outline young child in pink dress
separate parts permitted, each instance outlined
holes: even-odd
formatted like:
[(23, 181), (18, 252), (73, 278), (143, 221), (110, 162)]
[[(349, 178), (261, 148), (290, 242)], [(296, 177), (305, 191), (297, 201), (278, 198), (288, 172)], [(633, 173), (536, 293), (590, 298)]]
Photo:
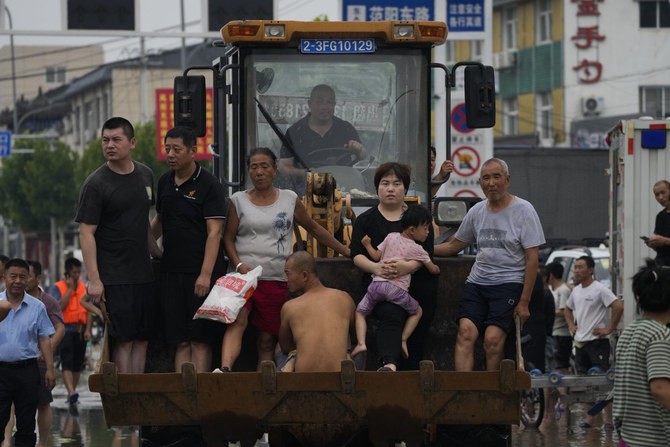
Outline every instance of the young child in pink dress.
[[(415, 329), (423, 313), (419, 304), (408, 292), (412, 274), (406, 274), (390, 280), (374, 275), (366, 294), (356, 308), (355, 323), (357, 343), (351, 353), (352, 357), (367, 351), (366, 340), (367, 325), (366, 318), (373, 310), (377, 303), (387, 301), (402, 307), (409, 315), (402, 332), (402, 353), (406, 359), (408, 355), (407, 340)], [(418, 205), (411, 205), (403, 214), (401, 219), (402, 233), (390, 233), (376, 249), (372, 246), (369, 236), (365, 236), (361, 241), (374, 261), (401, 260), (415, 260), (423, 263), (432, 274), (440, 274), (440, 268), (432, 262), (429, 255), (419, 243), (425, 241), (429, 233), (429, 227), (432, 223), (432, 217), (426, 208)]]

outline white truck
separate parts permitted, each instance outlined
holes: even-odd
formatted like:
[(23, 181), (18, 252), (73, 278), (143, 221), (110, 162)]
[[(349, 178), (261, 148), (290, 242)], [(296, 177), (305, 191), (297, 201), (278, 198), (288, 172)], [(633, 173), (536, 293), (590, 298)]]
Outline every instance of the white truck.
[(655, 120), (648, 118), (621, 121), (607, 134), (610, 145), (610, 250), (612, 262), (612, 290), (624, 303), (623, 327), (636, 318), (638, 314), (631, 288), (632, 278), (647, 257), (655, 258), (655, 252), (644, 244), (642, 237), (649, 236), (654, 230), (656, 216), (661, 209), (652, 192), (653, 186), (657, 181), (670, 179), (670, 120)]

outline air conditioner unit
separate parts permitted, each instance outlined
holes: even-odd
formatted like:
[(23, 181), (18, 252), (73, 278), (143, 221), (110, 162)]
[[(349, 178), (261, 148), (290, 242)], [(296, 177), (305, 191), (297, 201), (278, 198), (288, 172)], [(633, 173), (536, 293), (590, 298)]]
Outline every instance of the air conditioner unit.
[(581, 106), (583, 115), (588, 116), (595, 116), (599, 115), (603, 112), (604, 106), (604, 98), (600, 97), (591, 96), (587, 96), (582, 98)]
[(498, 70), (511, 68), (516, 66), (516, 58), (517, 54), (516, 52), (506, 51), (507, 52), (495, 53), (493, 55), (493, 67)]

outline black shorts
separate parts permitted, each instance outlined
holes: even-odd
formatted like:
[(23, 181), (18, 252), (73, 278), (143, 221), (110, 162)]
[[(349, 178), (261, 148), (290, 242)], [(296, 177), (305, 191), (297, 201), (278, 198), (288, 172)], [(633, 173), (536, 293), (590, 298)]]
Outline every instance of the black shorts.
[(85, 365), (85, 358), (87, 342), (84, 338), (85, 325), (78, 331), (73, 331), (66, 326), (66, 331), (60, 345), (60, 351), (61, 369), (65, 371), (79, 372), (83, 370)]
[(191, 273), (173, 273), (167, 272), (161, 275), (161, 302), (163, 309), (163, 327), (166, 343), (175, 344), (186, 342), (215, 343), (221, 339), (225, 328), (223, 324), (207, 319), (193, 319), (193, 317), (206, 298), (195, 296), (194, 291), (195, 283), (199, 274)]
[(124, 285), (105, 285), (105, 306), (110, 320), (109, 335), (117, 341), (124, 342), (138, 340), (151, 340), (155, 338), (157, 327), (157, 307), (154, 295), (154, 282), (148, 283)]
[(599, 367), (602, 373), (606, 372), (609, 368), (610, 363), (609, 362), (611, 347), (610, 346), (610, 340), (607, 338), (602, 338), (587, 342), (580, 348), (576, 346), (575, 353), (575, 366), (578, 374), (586, 374), (590, 368)]
[(519, 301), (524, 285), (520, 283), (506, 283), (488, 286), (475, 284), (467, 282), (464, 287), (457, 311), (457, 319), (467, 318), (475, 324), (480, 335), (484, 333), (486, 327), (493, 325), (500, 327), (503, 331), (508, 332), (513, 328), (513, 318), (514, 310)]
[(40, 379), (40, 383), (38, 392), (39, 396), (38, 403), (38, 407), (44, 406), (49, 404), (53, 402), (53, 398), (51, 390), (47, 387), (45, 382), (46, 364), (41, 360), (38, 365), (39, 365)]
[(573, 340), (571, 336), (553, 336), (556, 346), (554, 354), (554, 367), (557, 369), (568, 369), (570, 366), (570, 358), (572, 355)]

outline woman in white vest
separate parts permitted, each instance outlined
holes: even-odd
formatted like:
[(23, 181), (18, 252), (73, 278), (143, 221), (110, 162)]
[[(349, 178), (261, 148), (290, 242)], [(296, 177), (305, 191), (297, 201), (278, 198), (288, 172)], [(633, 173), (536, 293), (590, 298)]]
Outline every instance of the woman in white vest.
[(243, 335), (249, 321), (260, 330), (258, 341), (258, 366), (264, 360), (273, 360), (280, 323), (280, 310), (288, 295), (283, 265), (292, 251), (293, 226), (295, 221), (320, 242), (345, 256), (349, 256), (349, 250), (309, 216), (305, 207), (293, 191), (276, 188), (273, 184), (277, 175), (277, 157), (269, 148), (257, 148), (251, 150), (247, 162), (249, 178), (253, 186), (249, 189), (235, 193), (231, 198), (223, 240), (231, 269), (244, 274), (259, 265), (264, 269), (253, 296), (249, 299), (234, 323), (228, 326), (223, 339), (221, 361), (221, 371), (230, 371), (240, 353)]

